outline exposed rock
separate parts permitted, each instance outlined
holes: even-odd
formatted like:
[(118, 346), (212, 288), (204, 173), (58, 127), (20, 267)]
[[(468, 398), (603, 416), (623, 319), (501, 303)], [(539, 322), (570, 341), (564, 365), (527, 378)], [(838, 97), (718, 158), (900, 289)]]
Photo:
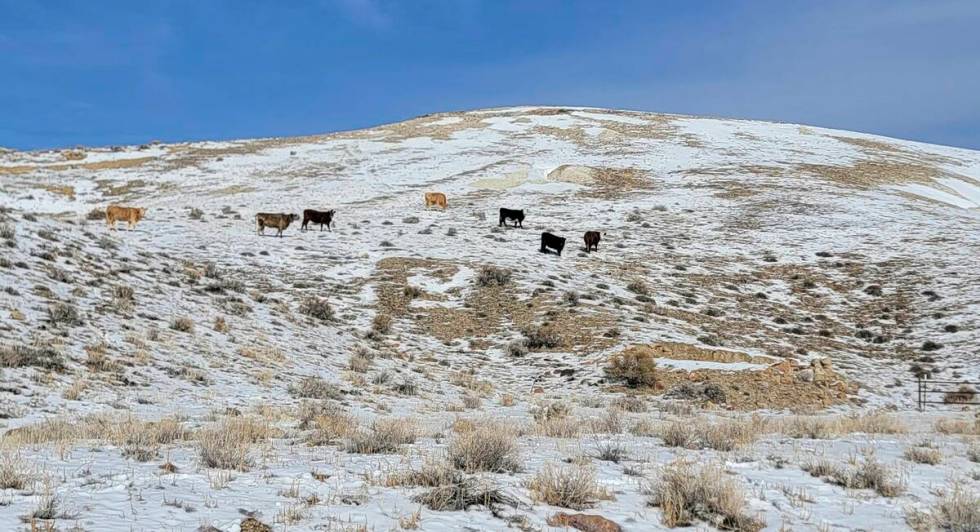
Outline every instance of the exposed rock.
[(585, 532), (621, 532), (622, 528), (616, 523), (608, 519), (598, 515), (584, 514), (571, 514), (560, 512), (549, 518), (547, 522), (549, 526), (558, 527), (570, 527)]
[(241, 532), (271, 532), (273, 531), (272, 527), (261, 522), (253, 517), (247, 517), (241, 521), (240, 526)]

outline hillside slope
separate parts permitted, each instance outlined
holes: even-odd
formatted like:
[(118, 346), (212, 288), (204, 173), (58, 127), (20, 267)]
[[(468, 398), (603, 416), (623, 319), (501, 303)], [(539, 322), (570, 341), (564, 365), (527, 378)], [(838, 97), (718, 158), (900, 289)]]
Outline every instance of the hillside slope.
[[(269, 444), (251, 458), (289, 478), (343, 462), (332, 492), (364, 498), (365, 510), (305, 507), (292, 529), (314, 526), (310, 512), (386, 529), (419, 506), (363, 477), (380, 468), (367, 457), (349, 462), (304, 444), (312, 417), (294, 419), (301, 408), (343, 407), (365, 427), (378, 418), (412, 416), (427, 436), (412, 449), (439, 450), (444, 433), (459, 415), (524, 422), (550, 404), (572, 404), (601, 419), (625, 391), (658, 408), (704, 407), (711, 411), (911, 408), (915, 375), (980, 381), (980, 156), (977, 152), (804, 126), (606, 110), (533, 107), (437, 114), (365, 130), (311, 137), (28, 152), (0, 152), (0, 203), (3, 207), (0, 313), (4, 386), (0, 402), (9, 447), (89, 440), (91, 434), (25, 437), (23, 426), (90, 415), (153, 421), (171, 416), (190, 430), (255, 412), (270, 426)], [(155, 442), (148, 460), (186, 460), (182, 498), (209, 486), (221, 504), (208, 508), (207, 521), (222, 529), (237, 527), (237, 507), (279, 520), (279, 494), (252, 471), (230, 495), (189, 445)], [(81, 497), (86, 529), (105, 530), (113, 512), (181, 529), (202, 520), (165, 504), (122, 510), (131, 494), (88, 491), (80, 481), (60, 488)], [(337, 209), (334, 231), (300, 232), (298, 221), (280, 238), (255, 234), (255, 212), (296, 212), (306, 208)], [(657, 385), (633, 391), (604, 371), (609, 358), (624, 351), (650, 353), (658, 367)], [(111, 469), (135, 443), (126, 435), (107, 438), (115, 457), (35, 451), (58, 467), (88, 463)], [(147, 207), (147, 217), (132, 231), (108, 231), (99, 211), (111, 203)], [(621, 522), (635, 517), (642, 486), (629, 481), (608, 511)], [(568, 237), (563, 256), (537, 252), (542, 230)], [(525, 208), (524, 229), (497, 226), (499, 207)], [(16, 526), (34, 493), (0, 510), (1, 526)], [(868, 516), (833, 512), (820, 518), (845, 528), (860, 526)], [(438, 190), (449, 197), (446, 211), (423, 209), (423, 192)], [(751, 502), (772, 527), (795, 512)], [(589, 229), (604, 232), (598, 252), (585, 253), (582, 234)], [(502, 526), (490, 512), (467, 516), (476, 529)], [(461, 520), (436, 513), (422, 520), (426, 531)], [(553, 451), (523, 450), (531, 465), (558, 459)], [(386, 497), (405, 507), (394, 516), (374, 507)], [(533, 510), (524, 516), (530, 528), (545, 526), (546, 515)], [(656, 457), (658, 444), (631, 442)], [(894, 519), (891, 502), (874, 511)], [(545, 432), (541, 445), (564, 436)], [(489, 267), (505, 271), (497, 284)]]

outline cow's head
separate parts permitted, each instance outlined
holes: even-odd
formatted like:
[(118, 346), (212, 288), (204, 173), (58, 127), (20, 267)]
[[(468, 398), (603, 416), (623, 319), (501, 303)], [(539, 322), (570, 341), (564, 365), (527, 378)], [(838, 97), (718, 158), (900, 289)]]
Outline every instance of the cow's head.
[(329, 215), (332, 216), (334, 215), (336, 211), (333, 209), (332, 209), (328, 211)]
[(146, 212), (146, 208), (138, 208), (137, 211), (137, 220), (142, 220), (144, 217)]
[(288, 219), (291, 221), (295, 221), (299, 219), (299, 215), (295, 213), (291, 213), (288, 215)]

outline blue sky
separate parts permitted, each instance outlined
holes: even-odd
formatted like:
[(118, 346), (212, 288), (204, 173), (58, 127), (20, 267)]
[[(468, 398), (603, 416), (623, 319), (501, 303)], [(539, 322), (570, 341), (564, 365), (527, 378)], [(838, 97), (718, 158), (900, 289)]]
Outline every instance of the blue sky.
[(432, 112), (520, 104), (580, 105), (798, 122), (980, 149), (980, 0), (651, 1), (466, 0), (172, 1), (56, 1), (0, 0), (0, 146), (27, 148), (310, 134), (369, 126)]

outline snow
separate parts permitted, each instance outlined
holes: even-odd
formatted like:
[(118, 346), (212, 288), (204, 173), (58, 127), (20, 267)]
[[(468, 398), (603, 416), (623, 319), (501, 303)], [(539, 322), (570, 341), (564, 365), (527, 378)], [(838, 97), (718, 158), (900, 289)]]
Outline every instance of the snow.
[[(0, 256), (11, 264), (0, 269), (0, 338), (4, 345), (48, 340), (67, 356), (67, 371), (3, 367), (2, 431), (58, 415), (75, 420), (98, 411), (150, 420), (179, 413), (189, 428), (205, 426), (230, 407), (252, 415), (260, 408), (282, 408), (284, 416), (270, 421), (285, 433), (253, 448), (257, 466), (250, 472), (225, 473), (201, 465), (193, 441), (167, 444), (146, 464), (126, 458), (115, 445), (96, 441), (16, 448), (27, 469), (48, 477), (74, 517), (57, 521), (62, 530), (77, 522), (86, 530), (192, 530), (205, 523), (233, 532), (246, 510), (271, 523), (282, 508), (303, 506), (304, 520), (278, 529), (311, 530), (333, 519), (389, 531), (420, 506), (410, 498), (423, 489), (387, 487), (378, 478), (444, 452), (456, 418), (494, 418), (530, 425), (532, 409), (551, 401), (565, 403), (581, 418), (601, 418), (619, 393), (602, 380), (606, 358), (628, 345), (672, 341), (701, 345), (704, 335), (719, 336), (727, 350), (782, 359), (831, 358), (836, 371), (861, 385), (860, 404), (838, 406), (845, 412), (889, 407), (913, 423), (912, 435), (848, 435), (830, 440), (800, 440), (770, 433), (748, 448), (730, 453), (669, 448), (658, 438), (603, 432), (565, 440), (528, 433), (519, 437), (524, 472), (483, 475), (528, 506), (503, 511), (525, 516), (531, 529), (549, 530), (545, 519), (560, 509), (529, 500), (526, 483), (542, 466), (587, 456), (599, 482), (617, 497), (586, 511), (616, 520), (627, 530), (660, 530), (660, 510), (647, 506), (644, 490), (665, 463), (679, 457), (719, 461), (743, 484), (751, 506), (767, 519), (767, 529), (905, 530), (904, 507), (929, 507), (952, 477), (977, 469), (964, 456), (970, 438), (931, 432), (936, 413), (912, 414), (911, 367), (926, 340), (943, 344), (930, 367), (936, 377), (980, 380), (977, 364), (980, 273), (977, 268), (980, 153), (793, 124), (656, 116), (581, 108), (562, 114), (526, 114), (538, 107), (475, 111), (483, 127), (462, 127), (445, 138), (426, 137), (425, 126), (464, 124), (458, 115), (422, 123), (417, 138), (388, 138), (379, 130), (325, 138), (195, 143), (93, 151), (73, 169), (53, 169), (63, 163), (60, 153), (0, 153), (0, 168), (34, 164), (38, 172), (0, 175), (0, 202), (17, 238)], [(615, 340), (509, 357), (504, 347), (521, 334), (515, 316), (505, 315), (488, 336), (441, 339), (427, 333), (416, 317), (431, 312), (471, 312), (474, 324), (488, 326), (490, 308), (474, 308), (475, 272), (487, 264), (509, 269), (514, 279), (503, 295), (527, 304), (536, 296), (548, 305), (528, 312), (534, 324), (573, 314), (575, 326), (605, 319), (595, 338), (615, 327)], [(379, 417), (413, 415), (426, 430), (418, 442), (390, 455), (358, 455), (334, 445), (308, 447), (294, 417), (300, 403), (289, 388), (312, 374), (348, 390), (337, 403), (365, 424)], [(860, 188), (799, 173), (799, 164), (846, 165), (879, 157), (837, 137), (893, 143), (906, 159), (939, 168), (935, 181)], [(816, 455), (842, 463), (868, 445), (910, 480), (907, 494), (890, 500), (867, 490), (848, 491), (807, 475), (798, 465)], [(407, 284), (423, 291), (377, 343), (368, 339), (389, 275), (381, 260), (419, 258), (456, 269), (447, 281), (425, 266), (406, 271)], [(299, 212), (309, 207), (338, 209), (333, 230), (300, 232), (297, 222), (279, 238), (256, 235), (254, 212)], [(639, 171), (645, 186), (625, 189), (545, 180), (561, 164)], [(508, 524), (484, 508), (463, 512), (421, 511), (421, 530), (503, 530)], [(117, 202), (148, 207), (148, 215), (133, 232), (107, 230), (102, 220), (84, 221), (89, 210)], [(0, 529), (18, 529), (39, 501), (39, 491), (7, 489), (0, 493)], [(939, 466), (914, 464), (901, 458), (905, 448), (928, 438), (940, 445), (946, 458)], [(686, 370), (755, 371), (766, 365), (661, 359), (659, 366)], [(56, 301), (73, 301), (85, 324), (63, 331), (48, 323), (48, 307)], [(120, 385), (114, 373), (91, 370), (85, 349), (102, 342), (131, 385)], [(324, 324), (301, 314), (298, 306), (309, 296), (327, 299), (337, 316)], [(672, 419), (668, 405), (640, 395), (652, 411), (623, 415), (623, 424)], [(498, 207), (526, 208), (525, 229), (497, 228)], [(536, 251), (544, 229), (569, 238), (562, 257)], [(621, 442), (631, 457), (621, 465), (596, 459), (597, 445)], [(85, 163), (150, 156), (145, 166), (89, 171)], [(211, 291), (217, 278), (200, 277), (205, 263), (216, 263), (222, 280), (241, 282), (242, 290)], [(137, 309), (113, 309), (113, 286), (131, 286)], [(372, 367), (364, 374), (350, 370), (350, 356), (363, 347), (373, 353)], [(598, 252), (584, 253), (581, 232), (592, 229), (605, 232)], [(423, 192), (446, 192), (449, 209), (423, 209)], [(646, 137), (610, 133), (615, 124), (661, 128)], [(315, 492), (322, 501), (310, 507), (281, 493), (295, 484), (304, 497)], [(188, 335), (168, 328), (175, 316), (193, 316), (195, 331)], [(490, 383), (487, 393), (456, 384), (459, 374)], [(408, 379), (418, 384), (417, 396), (398, 393), (392, 386)], [(638, 279), (647, 283), (650, 303), (628, 287)], [(68, 388), (81, 380), (88, 386), (77, 399), (65, 398)], [(886, 337), (881, 345), (857, 337), (859, 329)], [(73, 186), (75, 199), (41, 188)], [(158, 470), (164, 458), (179, 466), (176, 475)], [(585, 143), (555, 133), (585, 131)], [(312, 479), (311, 469), (331, 474), (326, 483)], [(568, 291), (582, 296), (574, 307), (562, 299)], [(479, 396), (480, 407), (464, 409), (460, 402)], [(219, 316), (231, 327), (225, 334), (212, 325)], [(111, 192), (138, 180), (144, 183), (130, 192)], [(864, 292), (871, 283), (883, 287), (881, 297)], [(698, 414), (717, 420), (731, 413), (712, 411)], [(59, 282), (54, 268), (75, 279)], [(976, 493), (976, 476), (962, 479)], [(384, 371), (392, 381), (375, 385)]]

